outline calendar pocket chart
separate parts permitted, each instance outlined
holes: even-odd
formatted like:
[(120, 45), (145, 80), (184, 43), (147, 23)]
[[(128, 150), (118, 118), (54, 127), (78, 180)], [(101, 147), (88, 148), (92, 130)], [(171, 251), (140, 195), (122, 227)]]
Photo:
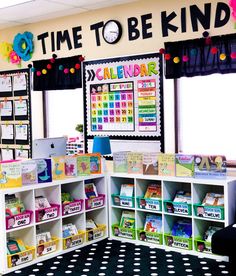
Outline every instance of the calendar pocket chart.
[(85, 106), (84, 105), (85, 115), (84, 123), (85, 125), (85, 141), (93, 139), (94, 136), (108, 136), (114, 140), (127, 139), (124, 137), (129, 137), (129, 140), (149, 140), (161, 146), (161, 150), (163, 150), (164, 134), (164, 122), (162, 110), (163, 110), (162, 61), (160, 54), (155, 53), (153, 54), (147, 54), (132, 56), (111, 58), (100, 60), (86, 61), (83, 63)]
[(109, 87), (109, 91), (96, 91), (101, 86), (91, 86), (91, 104), (92, 126), (91, 124), (92, 131), (134, 131), (134, 99), (133, 82), (124, 83), (104, 84)]

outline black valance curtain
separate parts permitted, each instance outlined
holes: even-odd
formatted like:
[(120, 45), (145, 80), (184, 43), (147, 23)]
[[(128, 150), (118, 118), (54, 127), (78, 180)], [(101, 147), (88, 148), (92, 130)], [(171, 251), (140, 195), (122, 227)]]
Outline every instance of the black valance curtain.
[(37, 91), (50, 90), (57, 90), (70, 89), (81, 88), (82, 86), (81, 63), (80, 59), (82, 55), (65, 58), (54, 58), (47, 60), (41, 60), (33, 62), (34, 75), (33, 80), (34, 80), (33, 85), (33, 90)]
[(167, 79), (179, 78), (183, 76), (190, 77), (201, 75), (207, 75), (215, 73), (231, 73), (236, 72), (236, 34), (229, 35), (219, 36), (183, 41), (173, 42), (169, 42), (165, 43), (165, 55), (164, 55), (166, 64), (165, 73)]

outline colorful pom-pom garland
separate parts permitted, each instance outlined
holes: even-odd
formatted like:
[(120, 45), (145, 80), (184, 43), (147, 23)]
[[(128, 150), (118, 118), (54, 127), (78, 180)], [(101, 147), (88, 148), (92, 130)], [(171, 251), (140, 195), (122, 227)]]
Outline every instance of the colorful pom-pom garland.
[[(31, 71), (32, 72), (36, 72), (37, 77), (38, 76), (45, 75), (48, 73), (48, 70), (52, 70), (57, 57), (57, 55), (55, 54), (53, 54), (51, 59), (48, 61), (50, 61), (46, 66), (46, 68), (44, 68), (40, 71), (35, 68), (30, 64), (29, 63), (28, 67)], [(80, 63), (76, 62), (74, 66), (75, 67), (68, 68), (64, 68), (64, 67), (61, 63), (58, 67), (59, 70), (64, 72), (66, 75), (70, 73), (73, 74), (77, 71), (75, 70), (80, 70), (81, 68), (81, 67)], [(81, 62), (82, 62), (86, 59), (82, 56), (79, 56), (78, 60)]]

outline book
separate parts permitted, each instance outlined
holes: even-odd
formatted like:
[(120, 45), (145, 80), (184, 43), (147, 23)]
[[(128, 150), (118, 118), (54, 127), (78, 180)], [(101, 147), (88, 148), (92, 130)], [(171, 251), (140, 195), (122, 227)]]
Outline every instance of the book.
[(87, 155), (78, 155), (77, 158), (77, 166), (78, 174), (79, 176), (84, 175), (90, 175), (90, 157)]
[(148, 232), (162, 232), (162, 217), (154, 214), (147, 214), (146, 217), (144, 226), (144, 230)]
[(146, 175), (158, 175), (158, 154), (160, 153), (152, 152), (144, 152), (143, 155), (143, 174)]
[(128, 169), (128, 173), (137, 174), (142, 174), (143, 172), (143, 154), (138, 152), (129, 152), (127, 156)]
[(45, 232), (41, 233), (38, 233), (36, 236), (36, 241), (37, 245), (44, 244), (42, 243), (50, 242), (52, 240), (51, 235), (51, 233), (49, 232)]
[(162, 153), (158, 155), (158, 174), (161, 176), (175, 176), (175, 154), (166, 154)]
[(145, 193), (144, 198), (161, 198), (161, 185), (156, 183), (151, 183), (150, 185), (149, 183)]
[(37, 182), (37, 165), (35, 161), (33, 160), (24, 160), (26, 161), (22, 161), (22, 183), (23, 185), (32, 184), (36, 184)]
[(87, 198), (90, 199), (98, 196), (97, 190), (95, 184), (93, 183), (86, 183), (84, 184), (85, 188), (85, 193)]
[(191, 193), (189, 192), (184, 191), (180, 190), (181, 191), (177, 191), (173, 200), (173, 202), (178, 203), (185, 203), (190, 204), (191, 202)]
[(86, 230), (89, 230), (97, 228), (97, 225), (93, 219), (86, 219)]
[(121, 184), (120, 195), (120, 196), (124, 196), (131, 197), (133, 196), (134, 186), (134, 184)]
[(194, 174), (196, 178), (211, 178), (222, 179), (226, 178), (226, 157), (222, 155), (195, 155), (194, 158)]
[(211, 241), (213, 234), (217, 231), (221, 230), (223, 228), (214, 226), (209, 226), (207, 230), (205, 232), (203, 236), (203, 240), (207, 242), (210, 242), (211, 244)]
[(192, 234), (192, 225), (190, 220), (186, 219), (180, 219), (176, 221), (175, 220), (172, 230), (172, 235), (175, 236), (186, 238), (191, 238)]
[(7, 250), (8, 250), (10, 254), (15, 254), (21, 252), (21, 250), (19, 246), (17, 241), (13, 239), (9, 239), (7, 242)]
[(127, 167), (128, 169), (127, 156), (129, 152), (130, 151), (122, 151), (118, 152), (114, 152), (113, 155), (113, 172), (118, 173), (126, 173), (128, 172)]
[(65, 179), (65, 160), (64, 156), (57, 156), (59, 157), (54, 157), (50, 158), (52, 159), (52, 176), (53, 180), (61, 180)]
[(90, 158), (90, 173), (93, 174), (100, 174), (101, 172), (101, 154), (97, 153), (89, 153), (91, 154), (87, 154)]
[(19, 161), (14, 161), (10, 160), (12, 161), (4, 161), (0, 162), (0, 189), (2, 188), (6, 188), (21, 187), (22, 185), (22, 179), (21, 166), (21, 162)]
[(213, 193), (207, 193), (204, 198), (202, 202), (202, 205), (209, 206), (224, 206), (224, 196), (223, 194)]
[(25, 207), (23, 201), (16, 197), (12, 197), (5, 200), (5, 210), (6, 216), (12, 216), (20, 214), (24, 212), (25, 211)]
[(194, 175), (194, 155), (188, 155), (180, 154), (176, 154), (175, 157), (175, 170), (176, 176), (181, 177), (193, 177)]
[(63, 225), (63, 229), (62, 227), (63, 233), (63, 238), (66, 238), (70, 236), (77, 235), (78, 233), (78, 231), (75, 225), (71, 223)]
[(76, 177), (77, 175), (77, 156), (65, 156), (65, 176), (68, 177)]
[(42, 158), (38, 159), (33, 159), (36, 161), (37, 165), (37, 179), (38, 183), (43, 183), (52, 182), (52, 164), (51, 158)]
[(37, 210), (51, 207), (51, 206), (46, 197), (41, 196), (37, 196), (36, 198), (35, 196), (35, 209), (37, 209)]
[(123, 209), (120, 221), (120, 227), (126, 228), (130, 228), (134, 229), (135, 227), (135, 215), (134, 211), (124, 210)]

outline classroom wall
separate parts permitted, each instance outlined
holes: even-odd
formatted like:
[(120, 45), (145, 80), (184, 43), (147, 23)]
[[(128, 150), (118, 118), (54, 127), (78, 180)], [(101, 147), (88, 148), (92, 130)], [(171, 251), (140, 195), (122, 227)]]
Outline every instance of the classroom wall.
[[(81, 54), (88, 60), (120, 56), (125, 56), (146, 53), (158, 52), (160, 48), (164, 47), (164, 42), (169, 41), (187, 40), (193, 38), (201, 38), (204, 30), (207, 30), (211, 36), (231, 33), (235, 33), (234, 22), (232, 18), (223, 23), (226, 14), (225, 9), (228, 5), (228, 1), (200, 0), (196, 1), (191, 0), (187, 1), (183, 0), (142, 0), (136, 2), (74, 15), (33, 24), (29, 24), (3, 30), (0, 31), (0, 41), (12, 42), (15, 35), (27, 31), (32, 32), (34, 36), (34, 45), (35, 49), (31, 61), (51, 58), (52, 54), (56, 53), (58, 57), (63, 57)], [(164, 81), (165, 139), (167, 152), (174, 152), (174, 122), (173, 81)], [(123, 30), (123, 34), (121, 39), (117, 44), (111, 45), (104, 42), (101, 35), (102, 29), (98, 29), (100, 41), (100, 46), (97, 45), (96, 35), (94, 30), (90, 30), (100, 22), (104, 23), (110, 19), (116, 19), (122, 24)], [(69, 51), (67, 43), (62, 43), (60, 50), (52, 51), (51, 34), (55, 36), (60, 32), (68, 31), (73, 47)], [(191, 19), (196, 11), (197, 7), (203, 12), (206, 7), (209, 21), (205, 18), (203, 24), (194, 25)], [(33, 110), (35, 114), (42, 114), (41, 105), (37, 94), (32, 93)], [(14, 70), (18, 67), (0, 59), (0, 70)], [(75, 27), (82, 30), (77, 32), (77, 47), (80, 42), (82, 44), (77, 48), (74, 47), (72, 31)], [(45, 38), (45, 49), (43, 49), (42, 42), (38, 37), (44, 35), (48, 33), (49, 38)], [(167, 24), (176, 31), (169, 30), (167, 35), (163, 26)], [(38, 126), (34, 131), (33, 136), (40, 136), (37, 130), (41, 131), (43, 129)], [(27, 67), (30, 62), (21, 63), (23, 68)], [(135, 30), (130, 25), (137, 24)], [(219, 17), (217, 19), (217, 9)], [(39, 120), (36, 124), (40, 124)]]

